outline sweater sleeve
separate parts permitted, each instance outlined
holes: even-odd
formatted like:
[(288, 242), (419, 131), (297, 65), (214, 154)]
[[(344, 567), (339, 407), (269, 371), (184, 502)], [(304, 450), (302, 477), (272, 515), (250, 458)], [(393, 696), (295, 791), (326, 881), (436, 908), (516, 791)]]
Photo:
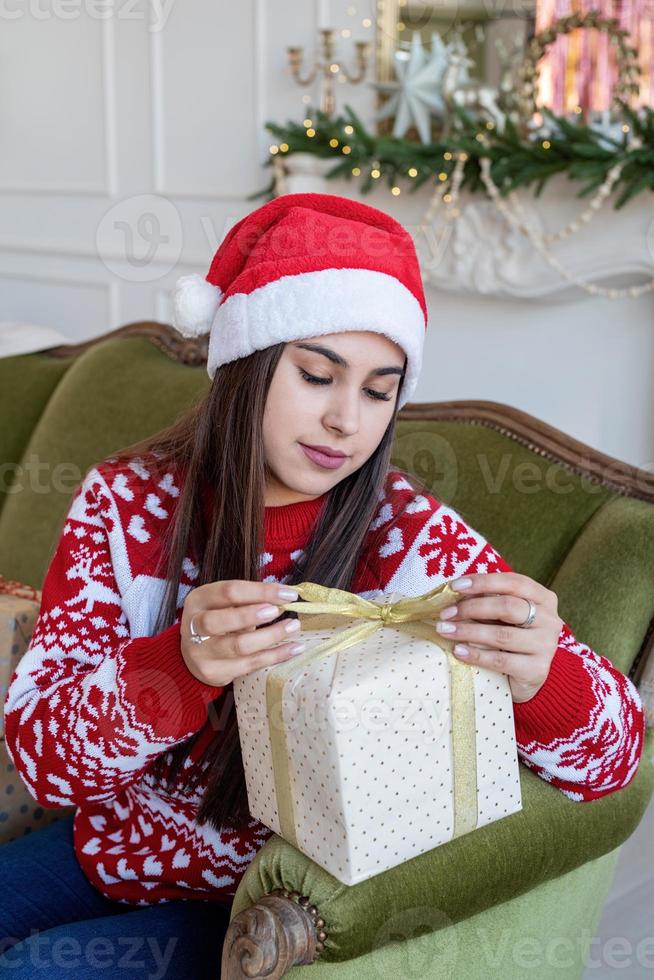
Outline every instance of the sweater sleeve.
[(117, 583), (107, 531), (108, 517), (98, 498), (98, 470), (91, 469), (76, 492), (42, 588), (42, 602), (31, 641), (12, 676), (5, 699), (5, 734), (7, 751), (32, 796), (44, 806), (63, 806), (110, 800), (137, 781), (157, 756), (193, 735), (206, 721), (208, 705), (224, 688), (203, 684), (187, 669), (181, 653), (179, 621), (157, 635), (132, 637)]
[[(626, 786), (635, 775), (644, 746), (645, 722), (641, 698), (633, 682), (605, 657), (576, 639), (569, 625), (564, 621), (546, 680), (535, 696), (524, 702), (513, 702), (514, 719), (518, 754), (523, 763), (570, 798), (578, 802), (591, 801)], [(493, 555), (492, 567), (485, 571), (508, 572), (515, 570), (486, 542), (484, 558)]]
[(543, 778), (553, 783), (568, 797), (579, 802), (589, 801), (611, 793), (628, 785), (636, 773), (644, 747), (645, 721), (641, 697), (633, 682), (605, 657), (577, 639), (568, 625), (564, 622), (546, 681), (535, 696), (524, 702), (514, 702), (513, 706), (519, 756), (525, 764)]
[[(590, 801), (625, 787), (635, 775), (644, 746), (645, 724), (643, 704), (636, 686), (610, 660), (576, 638), (568, 624), (564, 622), (547, 678), (537, 694), (527, 701), (513, 703), (518, 756), (524, 764), (576, 802)], [(388, 534), (374, 559), (374, 575), (383, 590), (419, 595), (438, 585), (471, 574), (510, 572), (514, 570), (481, 534), (468, 524), (458, 512), (429, 496), (415, 495), (399, 474), (392, 485), (395, 492), (381, 506), (376, 525), (389, 524)], [(395, 515), (394, 527), (389, 521)]]

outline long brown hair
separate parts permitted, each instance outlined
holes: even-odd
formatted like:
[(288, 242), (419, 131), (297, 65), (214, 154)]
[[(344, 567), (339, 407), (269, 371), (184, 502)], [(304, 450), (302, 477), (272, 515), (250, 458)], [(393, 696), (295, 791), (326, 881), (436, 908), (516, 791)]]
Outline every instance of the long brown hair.
[[(179, 498), (160, 556), (158, 570), (167, 582), (154, 633), (171, 626), (177, 619), (177, 597), (184, 559), (190, 545), (197, 557), (199, 569), (196, 586), (220, 580), (260, 580), (259, 556), (264, 546), (264, 508), (266, 477), (262, 431), (262, 422), (269, 386), (285, 345), (280, 343), (218, 367), (208, 394), (173, 425), (111, 456), (121, 462), (154, 453), (151, 463), (156, 472), (181, 466), (185, 474)], [(391, 460), (397, 410), (375, 451), (363, 465), (329, 490), (305, 549), (287, 579), (287, 584), (309, 581), (349, 590), (359, 563), (378, 542), (369, 526), (377, 512)], [(209, 708), (216, 733), (186, 781), (185, 788), (193, 791), (206, 768), (208, 782), (195, 817), (199, 823), (208, 822), (217, 829), (246, 823), (250, 818), (232, 688), (229, 684)], [(203, 729), (158, 757), (149, 770), (156, 780), (172, 785)], [(205, 480), (213, 494), (211, 519), (206, 527), (199, 488)], [(429, 492), (411, 473), (404, 474), (416, 492)], [(387, 535), (388, 522), (377, 533)], [(404, 375), (398, 388), (397, 405)]]

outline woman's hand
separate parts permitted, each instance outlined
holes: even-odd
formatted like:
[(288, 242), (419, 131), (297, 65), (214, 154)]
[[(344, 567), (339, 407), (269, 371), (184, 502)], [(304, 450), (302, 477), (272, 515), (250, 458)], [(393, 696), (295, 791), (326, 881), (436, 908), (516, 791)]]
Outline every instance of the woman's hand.
[[(463, 643), (468, 653), (467, 657), (455, 647), (454, 653), (466, 662), (507, 674), (514, 702), (527, 701), (537, 693), (547, 678), (564, 622), (558, 615), (558, 599), (555, 593), (525, 575), (512, 572), (467, 575), (450, 583), (452, 588), (462, 592), (462, 599), (441, 611), (437, 630), (448, 639)], [(528, 617), (529, 607), (525, 600), (531, 600), (536, 606), (536, 617), (532, 626), (525, 628), (518, 626)], [(447, 629), (450, 624), (455, 626), (455, 632)], [(466, 582), (470, 583), (468, 588), (462, 588)]]
[[(257, 629), (257, 627), (279, 617), (282, 612), (275, 604), (297, 600), (297, 592), (278, 583), (265, 583), (242, 580), (225, 580), (205, 584), (190, 591), (186, 597), (180, 626), (182, 655), (189, 671), (203, 683), (216, 686), (225, 686), (237, 677), (286, 660), (302, 651), (303, 645), (297, 643), (297, 631), (300, 627), (299, 619), (293, 618)], [(190, 627), (191, 619), (196, 633), (210, 638), (201, 643), (192, 642)]]

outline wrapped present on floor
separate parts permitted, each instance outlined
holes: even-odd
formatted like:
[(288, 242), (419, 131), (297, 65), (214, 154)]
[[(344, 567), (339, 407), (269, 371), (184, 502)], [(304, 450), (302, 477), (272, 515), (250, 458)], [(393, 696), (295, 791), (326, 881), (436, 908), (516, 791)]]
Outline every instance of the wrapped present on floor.
[(452, 653), (453, 643), (435, 632), (440, 610), (461, 598), (447, 582), (417, 598), (385, 593), (378, 601), (308, 582), (293, 586), (303, 601), (282, 604), (280, 608), (298, 613), (307, 650), (295, 658), (237, 678), (233, 684), (250, 813), (345, 884), (356, 884), (463, 834), (522, 809), (512, 698), (507, 675), (458, 660)]
[(27, 585), (0, 576), (0, 737), (4, 737), (4, 704), (9, 682), (18, 663), (29, 644), (40, 608), (41, 592)]
[(40, 608), (41, 591), (19, 582), (0, 577), (0, 687), (1, 691), (0, 710), (0, 845), (27, 834), (74, 813), (74, 807), (44, 808), (31, 796), (8, 755), (4, 740), (4, 702), (9, 682), (18, 663), (29, 645)]

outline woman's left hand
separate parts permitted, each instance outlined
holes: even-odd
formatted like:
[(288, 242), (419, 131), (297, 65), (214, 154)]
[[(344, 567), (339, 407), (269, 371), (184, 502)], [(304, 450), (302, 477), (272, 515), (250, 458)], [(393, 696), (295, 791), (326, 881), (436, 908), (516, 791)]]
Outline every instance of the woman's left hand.
[[(558, 599), (555, 593), (529, 577), (514, 571), (484, 574), (468, 575), (449, 583), (453, 589), (461, 592), (461, 599), (441, 611), (437, 630), (448, 639), (463, 644), (469, 655), (461, 657), (462, 661), (508, 674), (513, 702), (522, 702), (531, 699), (546, 682), (564, 621), (558, 615)], [(519, 624), (525, 621), (529, 612), (527, 599), (536, 605), (536, 618), (530, 627), (521, 628)], [(441, 630), (451, 624), (456, 627), (455, 631)], [(461, 590), (461, 584), (470, 581), (470, 587)], [(449, 610), (456, 610), (454, 615), (447, 615)]]

